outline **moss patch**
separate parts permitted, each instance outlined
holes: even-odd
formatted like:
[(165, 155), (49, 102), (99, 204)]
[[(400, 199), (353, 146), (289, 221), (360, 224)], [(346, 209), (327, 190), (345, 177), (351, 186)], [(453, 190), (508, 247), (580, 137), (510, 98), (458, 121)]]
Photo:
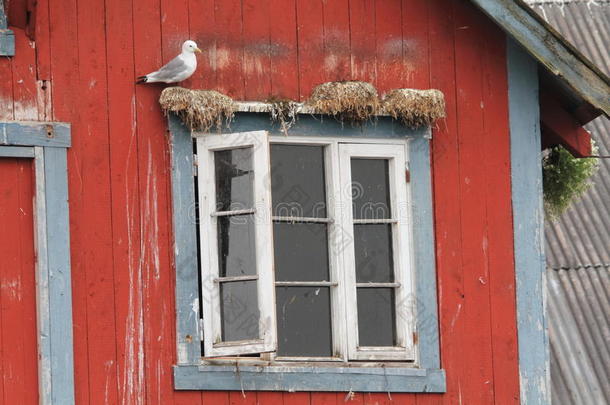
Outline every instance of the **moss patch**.
[(591, 183), (588, 179), (596, 172), (598, 165), (598, 161), (594, 158), (575, 158), (565, 149), (561, 146), (556, 146), (548, 151), (542, 162), (544, 205), (546, 214), (549, 218), (554, 219), (561, 215), (570, 205), (574, 199), (581, 195), (590, 187)]
[(428, 90), (400, 89), (395, 89), (388, 93), (383, 100), (382, 105), (383, 109), (395, 119), (399, 120), (406, 126), (412, 128), (417, 128), (423, 126), (430, 126), (437, 120), (441, 118), (445, 118), (445, 104), (443, 92), (434, 89)]
[(176, 114), (181, 120), (193, 130), (208, 132), (214, 126), (219, 132), (224, 124), (228, 125), (232, 119), (235, 111), (235, 104), (231, 98), (218, 92), (211, 90), (192, 90), (179, 87), (168, 87), (162, 91), (159, 101), (162, 108), (165, 114), (172, 112)]
[(361, 124), (373, 118), (379, 111), (380, 104), (377, 91), (373, 85), (369, 83), (356, 81), (344, 81), (342, 82), (329, 82), (318, 85), (313, 91), (311, 96), (306, 104), (320, 114), (330, 115), (342, 122), (348, 122), (354, 124)]

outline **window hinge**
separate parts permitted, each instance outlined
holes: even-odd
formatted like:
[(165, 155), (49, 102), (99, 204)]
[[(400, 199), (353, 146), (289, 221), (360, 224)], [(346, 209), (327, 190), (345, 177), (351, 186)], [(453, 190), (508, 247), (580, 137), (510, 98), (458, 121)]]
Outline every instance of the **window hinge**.
[(199, 338), (202, 343), (204, 340), (204, 339), (203, 332), (204, 334), (203, 327), (203, 320), (201, 317), (199, 320)]
[(410, 170), (407, 164), (407, 167), (405, 169), (405, 179), (407, 183), (410, 183), (411, 177)]
[(198, 156), (199, 155), (195, 154), (193, 156), (193, 176), (195, 176), (196, 177), (198, 173)]

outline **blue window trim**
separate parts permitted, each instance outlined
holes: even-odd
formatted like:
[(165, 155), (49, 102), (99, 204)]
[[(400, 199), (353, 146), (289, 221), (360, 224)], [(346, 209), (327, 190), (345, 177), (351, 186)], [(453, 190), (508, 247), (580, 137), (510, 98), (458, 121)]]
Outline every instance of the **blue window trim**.
[(4, 1), (0, 0), (0, 56), (14, 56), (15, 52), (15, 41), (13, 31), (8, 29), (7, 15), (5, 11)]
[[(380, 117), (376, 122), (358, 128), (342, 124), (329, 117), (302, 115), (289, 134), (305, 136), (328, 136), (396, 138), (410, 138), (409, 158), (413, 204), (415, 261), (416, 265), (417, 319), (419, 367), (394, 367), (372, 368), (344, 367), (305, 367), (297, 364), (293, 367), (269, 366), (250, 366), (202, 365), (200, 340), (197, 244), (196, 238), (195, 211), (196, 203), (194, 185), (193, 143), (190, 132), (175, 115), (169, 115), (169, 123), (172, 164), (172, 189), (176, 276), (177, 340), (177, 363), (174, 367), (174, 384), (176, 390), (243, 390), (302, 391), (406, 392), (446, 392), (445, 373), (440, 367), (438, 317), (433, 226), (430, 151), (430, 128), (411, 130), (386, 117)], [(281, 134), (280, 126), (271, 124), (267, 113), (237, 113), (229, 132), (266, 130), (273, 134)]]
[(74, 405), (73, 337), (70, 262), (69, 221), (67, 166), (67, 149), (70, 145), (70, 128), (68, 124), (52, 123), (0, 122), (0, 158), (18, 158), (33, 159), (35, 176), (35, 193), (34, 204), (35, 214), (37, 323), (39, 366), (39, 381), (40, 403), (44, 405), (60, 404)]

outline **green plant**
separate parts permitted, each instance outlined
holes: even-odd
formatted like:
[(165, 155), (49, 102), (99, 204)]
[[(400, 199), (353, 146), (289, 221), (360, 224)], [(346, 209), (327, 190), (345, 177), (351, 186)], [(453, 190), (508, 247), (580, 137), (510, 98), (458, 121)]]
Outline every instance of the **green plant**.
[(586, 191), (591, 184), (589, 179), (596, 171), (598, 166), (598, 162), (596, 158), (576, 158), (569, 152), (561, 146), (557, 146), (550, 149), (544, 157), (542, 162), (544, 203), (545, 211), (549, 218), (554, 219), (561, 215), (570, 205), (574, 199)]

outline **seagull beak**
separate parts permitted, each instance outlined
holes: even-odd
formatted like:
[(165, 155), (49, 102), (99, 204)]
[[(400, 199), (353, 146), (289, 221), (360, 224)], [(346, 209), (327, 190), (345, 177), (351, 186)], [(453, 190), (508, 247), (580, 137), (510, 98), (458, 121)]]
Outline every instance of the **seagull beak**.
[(202, 50), (198, 48), (195, 48), (195, 52), (202, 53)]

